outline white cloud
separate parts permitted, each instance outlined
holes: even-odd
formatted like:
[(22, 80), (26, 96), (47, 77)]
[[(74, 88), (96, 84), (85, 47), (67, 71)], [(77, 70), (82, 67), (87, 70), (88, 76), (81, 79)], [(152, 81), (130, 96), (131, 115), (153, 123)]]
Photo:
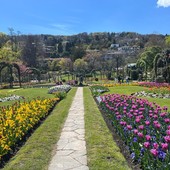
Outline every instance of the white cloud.
[(157, 3), (158, 7), (170, 7), (170, 0), (158, 0)]

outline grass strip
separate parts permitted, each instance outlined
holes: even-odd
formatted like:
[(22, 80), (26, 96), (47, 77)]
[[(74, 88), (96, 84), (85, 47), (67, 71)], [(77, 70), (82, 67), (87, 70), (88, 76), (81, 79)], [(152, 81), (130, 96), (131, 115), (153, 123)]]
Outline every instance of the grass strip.
[(117, 145), (113, 140), (112, 134), (109, 130), (97, 106), (93, 98), (89, 89), (90, 88), (84, 88), (84, 97), (85, 117), (85, 136), (87, 145), (87, 149), (88, 165), (90, 169), (91, 170), (106, 170), (104, 169), (111, 170), (131, 170), (128, 166), (127, 162), (124, 157), (121, 153), (120, 150)]
[(48, 167), (51, 157), (52, 157), (52, 153), (56, 143), (59, 139), (62, 128), (66, 118), (68, 114), (69, 109), (71, 105), (76, 92), (77, 88), (73, 88), (67, 95), (67, 97), (57, 104), (55, 108), (52, 112), (44, 122), (32, 135), (27, 141), (25, 144), (18, 152), (6, 165), (3, 169), (4, 170), (44, 170), (48, 169)]

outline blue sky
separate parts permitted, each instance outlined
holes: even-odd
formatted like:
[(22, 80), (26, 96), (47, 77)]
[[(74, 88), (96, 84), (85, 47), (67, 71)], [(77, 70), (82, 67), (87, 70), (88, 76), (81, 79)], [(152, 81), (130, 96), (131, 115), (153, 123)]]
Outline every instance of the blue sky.
[(94, 32), (135, 32), (143, 34), (148, 34), (152, 33), (161, 34), (170, 34), (170, 0), (0, 0), (1, 7), (0, 14), (0, 32), (9, 33), (8, 28), (13, 28), (15, 32), (19, 31), (23, 34), (42, 34), (65, 35), (71, 35), (80, 33), (85, 32), (89, 33)]

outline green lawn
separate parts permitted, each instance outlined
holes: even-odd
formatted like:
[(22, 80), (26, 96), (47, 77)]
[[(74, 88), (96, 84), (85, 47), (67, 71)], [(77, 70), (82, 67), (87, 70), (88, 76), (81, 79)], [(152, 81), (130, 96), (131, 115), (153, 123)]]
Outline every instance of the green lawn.
[(90, 88), (84, 88), (84, 96), (85, 116), (85, 135), (87, 147), (88, 165), (90, 170), (128, 170), (130, 169), (124, 157), (120, 152), (120, 150), (117, 145), (113, 140), (113, 139), (112, 135), (107, 126), (93, 98), (89, 89)]
[(73, 97), (75, 96), (76, 88), (73, 88), (68, 94), (66, 98), (57, 104), (57, 105), (53, 111), (47, 118), (44, 122), (32, 135), (27, 141), (25, 144), (18, 152), (6, 165), (3, 169), (4, 170), (46, 170), (48, 169), (48, 165), (52, 156), (52, 152), (55, 147), (55, 145), (59, 138), (63, 125), (68, 114), (69, 109), (72, 103)]
[[(38, 97), (52, 98), (55, 96), (51, 94), (46, 93), (48, 92), (48, 88), (19, 88), (17, 89), (5, 89), (1, 90), (3, 89), (0, 90), (0, 94), (8, 96), (13, 95), (17, 95), (22, 96), (26, 99), (32, 99)], [(16, 100), (14, 101), (0, 102), (0, 106), (9, 105), (10, 105), (16, 102)]]

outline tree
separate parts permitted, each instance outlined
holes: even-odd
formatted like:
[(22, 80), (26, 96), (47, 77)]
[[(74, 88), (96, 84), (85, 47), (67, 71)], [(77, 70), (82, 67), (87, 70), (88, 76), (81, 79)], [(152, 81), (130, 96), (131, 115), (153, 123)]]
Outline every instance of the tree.
[(87, 62), (86, 62), (82, 59), (76, 59), (73, 65), (73, 67), (76, 72), (76, 73), (80, 74), (84, 74), (85, 70), (86, 72), (87, 66)]
[(30, 67), (36, 67), (37, 65), (38, 52), (37, 50), (39, 45), (39, 41), (38, 38), (32, 35), (28, 35), (26, 38), (25, 43), (22, 50), (22, 57), (21, 55), (22, 60), (24, 63), (25, 64)]
[(170, 47), (170, 35), (165, 37), (165, 41), (166, 45)]
[(6, 43), (8, 39), (8, 36), (4, 33), (0, 32), (0, 48), (2, 48)]
[(63, 51), (63, 46), (61, 41), (58, 45), (58, 53), (62, 53)]
[(155, 79), (157, 78), (158, 66), (158, 62), (162, 57), (161, 53), (160, 53), (156, 54), (156, 55), (154, 59), (154, 67)]
[(84, 55), (85, 57), (86, 52), (85, 51), (82, 47), (74, 47), (73, 49), (72, 47), (71, 55), (72, 61), (75, 61), (77, 59), (81, 59)]
[(72, 69), (72, 62), (70, 58), (63, 58), (59, 61), (59, 65), (62, 71), (71, 71)]

